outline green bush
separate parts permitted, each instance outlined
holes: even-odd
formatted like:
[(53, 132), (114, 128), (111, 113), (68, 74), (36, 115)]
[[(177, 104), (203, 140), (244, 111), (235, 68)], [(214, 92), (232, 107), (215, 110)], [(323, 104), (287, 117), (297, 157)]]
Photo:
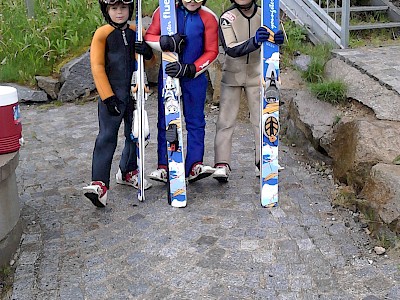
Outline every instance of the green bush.
[(319, 57), (312, 57), (309, 65), (306, 71), (302, 72), (302, 78), (306, 81), (310, 83), (319, 83), (324, 81), (324, 70), (326, 61), (323, 58)]
[(346, 98), (347, 89), (346, 85), (340, 80), (330, 80), (326, 81), (320, 82), (310, 84), (310, 88), (312, 93), (320, 100), (334, 104), (338, 104), (346, 101), (347, 97)]

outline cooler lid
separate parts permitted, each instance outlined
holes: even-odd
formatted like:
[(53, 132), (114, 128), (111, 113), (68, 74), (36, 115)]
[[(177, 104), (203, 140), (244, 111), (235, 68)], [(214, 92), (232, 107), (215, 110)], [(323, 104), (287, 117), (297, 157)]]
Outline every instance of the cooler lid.
[(0, 86), (0, 106), (5, 106), (19, 102), (18, 101), (18, 97), (16, 88), (8, 86)]

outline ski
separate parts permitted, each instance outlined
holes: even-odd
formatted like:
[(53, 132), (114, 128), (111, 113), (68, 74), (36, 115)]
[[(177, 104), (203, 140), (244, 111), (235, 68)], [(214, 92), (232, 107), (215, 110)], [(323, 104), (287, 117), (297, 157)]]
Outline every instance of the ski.
[(261, 205), (264, 207), (273, 207), (278, 205), (278, 155), (279, 133), (280, 126), (279, 121), (279, 87), (280, 83), (279, 72), (279, 46), (274, 43), (273, 37), (275, 32), (279, 30), (279, 0), (262, 0), (262, 11), (261, 18), (262, 26), (266, 27), (270, 34), (270, 41), (264, 42), (261, 47), (261, 90), (260, 113), (260, 157), (261, 161), (260, 170), (260, 185)]
[[(179, 79), (168, 76), (165, 72), (165, 68), (168, 63), (177, 61), (179, 56), (175, 53), (169, 52), (162, 52), (163, 84), (163, 89), (162, 96), (164, 100), (165, 115), (167, 148), (168, 172), (168, 203), (174, 207), (186, 207), (186, 192), (185, 169), (183, 141), (181, 111), (181, 92)], [(160, 13), (161, 35), (174, 35), (177, 31), (176, 12), (175, 1), (163, 0), (159, 0)]]
[[(138, 181), (138, 192), (137, 196), (139, 201), (145, 200), (144, 190), (145, 191), (144, 181), (145, 147), (150, 136), (147, 113), (145, 109), (145, 103), (149, 94), (149, 90), (146, 84), (146, 77), (144, 69), (144, 60), (143, 55), (137, 53), (137, 68), (132, 77), (132, 94), (136, 103), (136, 108), (133, 114), (133, 122), (132, 131), (133, 139), (137, 144)], [(142, 21), (142, 0), (137, 0), (136, 23), (136, 38), (138, 42), (143, 42)]]

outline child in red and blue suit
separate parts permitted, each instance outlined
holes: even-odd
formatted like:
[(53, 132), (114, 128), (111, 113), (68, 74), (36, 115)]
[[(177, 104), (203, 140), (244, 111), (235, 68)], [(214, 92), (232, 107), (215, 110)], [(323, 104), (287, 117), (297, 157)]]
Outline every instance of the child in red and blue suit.
[[(160, 18), (160, 11), (158, 7), (153, 15), (152, 22), (148, 29), (144, 38), (147, 43), (155, 50), (176, 52), (179, 56), (179, 62), (169, 63), (166, 68), (166, 72), (170, 77), (180, 78), (182, 94), (183, 110), (187, 132), (187, 152), (185, 162), (185, 173), (190, 183), (213, 174), (214, 169), (203, 164), (205, 129), (206, 124), (204, 111), (206, 98), (206, 93), (208, 81), (204, 72), (217, 57), (218, 53), (218, 23), (217, 18), (211, 10), (204, 6), (205, 1), (179, 0), (176, 11), (178, 32), (173, 36), (161, 35)], [(149, 175), (151, 179), (167, 183), (166, 130), (164, 108), (162, 93), (163, 84), (161, 67), (158, 80), (158, 168)]]

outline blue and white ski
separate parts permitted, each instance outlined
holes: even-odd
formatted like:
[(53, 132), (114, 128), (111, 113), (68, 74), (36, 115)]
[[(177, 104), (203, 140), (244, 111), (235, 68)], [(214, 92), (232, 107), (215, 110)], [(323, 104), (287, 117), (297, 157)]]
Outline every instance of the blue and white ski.
[(261, 205), (264, 207), (272, 207), (277, 206), (278, 200), (278, 155), (279, 133), (280, 126), (279, 121), (279, 87), (280, 83), (279, 72), (279, 46), (273, 43), (274, 33), (279, 30), (279, 0), (262, 0), (262, 16), (261, 14), (262, 25), (268, 29), (270, 33), (270, 41), (264, 42), (261, 47), (261, 87), (260, 116), (260, 140), (261, 144), (260, 151), (261, 162), (260, 169), (260, 183)]
[[(168, 201), (171, 206), (176, 207), (186, 207), (186, 192), (185, 169), (183, 141), (181, 111), (181, 91), (179, 79), (170, 77), (165, 72), (165, 68), (168, 63), (177, 61), (179, 56), (175, 53), (169, 52), (162, 52), (163, 83), (163, 94), (165, 110), (166, 133), (168, 164)], [(176, 10), (175, 1), (159, 0), (160, 12), (161, 35), (172, 35), (177, 33)]]
[[(145, 198), (144, 192), (145, 190), (144, 181), (145, 147), (150, 136), (147, 113), (144, 106), (149, 94), (149, 90), (146, 84), (146, 79), (144, 67), (144, 60), (143, 55), (137, 53), (137, 68), (132, 77), (132, 93), (136, 102), (136, 109), (134, 110), (133, 119), (132, 134), (134, 139), (137, 143), (137, 152), (138, 174), (138, 200), (142, 202)], [(142, 0), (137, 0), (136, 23), (136, 38), (139, 42), (143, 41), (142, 22)]]

